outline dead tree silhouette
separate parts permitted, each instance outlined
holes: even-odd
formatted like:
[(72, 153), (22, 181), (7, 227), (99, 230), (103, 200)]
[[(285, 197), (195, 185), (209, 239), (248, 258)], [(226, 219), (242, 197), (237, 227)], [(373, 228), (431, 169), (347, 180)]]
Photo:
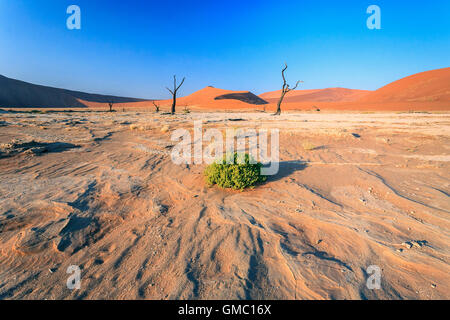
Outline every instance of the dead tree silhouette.
[(176, 79), (176, 75), (174, 75), (174, 86), (173, 90), (170, 89), (166, 87), (167, 90), (172, 94), (173, 100), (172, 104), (171, 113), (173, 114), (175, 113), (176, 103), (177, 92), (179, 89), (183, 84), (185, 80), (185, 76), (183, 79), (181, 83), (177, 86)]
[(295, 90), (302, 81), (297, 81), (295, 87), (291, 88), (290, 89), (289, 84), (287, 84), (284, 73), (288, 67), (286, 63), (285, 62), (285, 66), (282, 70), (282, 74), (283, 82), (280, 99), (279, 100), (277, 104), (277, 109), (275, 114), (273, 115), (280, 115), (281, 113), (281, 105), (284, 98), (287, 93), (292, 90)]
[(152, 101), (153, 105), (155, 106), (156, 112), (157, 114), (160, 110), (160, 108), (159, 104), (156, 104), (155, 101)]

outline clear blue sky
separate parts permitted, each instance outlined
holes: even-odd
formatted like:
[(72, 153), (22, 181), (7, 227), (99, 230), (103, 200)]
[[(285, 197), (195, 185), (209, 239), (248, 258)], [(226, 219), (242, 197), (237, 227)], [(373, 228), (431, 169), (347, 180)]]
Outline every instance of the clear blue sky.
[[(280, 70), (285, 60), (289, 66), (287, 73), (288, 80), (293, 83), (299, 79), (305, 81), (302, 88), (346, 87), (360, 89), (376, 89), (390, 82), (414, 73), (450, 66), (450, 0), (417, 1), (413, 0), (356, 1), (296, 0), (271, 1), (259, 0), (170, 1), (56, 0), (0, 0), (0, 74), (29, 82), (90, 92), (145, 98), (169, 98), (165, 86), (171, 85), (172, 74), (188, 77), (180, 95), (185, 95), (209, 85), (230, 90), (248, 90), (258, 93), (280, 89)], [(71, 3), (81, 7), (82, 30), (71, 30), (66, 29), (66, 9)], [(366, 8), (372, 4), (379, 5), (382, 15), (381, 30), (368, 30)]]

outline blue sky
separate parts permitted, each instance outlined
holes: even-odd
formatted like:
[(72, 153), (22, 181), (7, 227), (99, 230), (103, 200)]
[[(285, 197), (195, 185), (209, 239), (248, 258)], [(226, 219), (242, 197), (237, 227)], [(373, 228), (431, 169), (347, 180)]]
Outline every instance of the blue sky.
[[(177, 1), (49, 0), (0, 0), (0, 74), (29, 82), (90, 92), (145, 98), (168, 98), (169, 94), (164, 87), (170, 85), (173, 74), (187, 78), (180, 95), (185, 95), (209, 85), (230, 90), (249, 90), (256, 93), (280, 89), (280, 69), (286, 60), (289, 66), (287, 77), (289, 81), (303, 80), (302, 89), (333, 87), (345, 87), (359, 89), (376, 89), (402, 77), (419, 72), (450, 66), (450, 0), (409, 1), (399, 0), (374, 1), (289, 0), (277, 1), (216, 0), (212, 1)], [(366, 26), (367, 6), (377, 4), (381, 9), (381, 30), (369, 30)], [(76, 3), (81, 9), (81, 30), (66, 29), (67, 7)]]

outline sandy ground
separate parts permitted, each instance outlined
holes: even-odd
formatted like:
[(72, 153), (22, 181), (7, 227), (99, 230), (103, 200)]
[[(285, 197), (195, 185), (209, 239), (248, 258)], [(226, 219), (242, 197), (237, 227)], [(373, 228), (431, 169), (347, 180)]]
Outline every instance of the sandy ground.
[[(194, 113), (174, 116), (142, 112), (64, 112), (40, 114), (22, 113), (0, 113), (0, 299), (450, 299), (450, 215), (450, 114), (326, 114), (322, 113), (288, 114), (277, 117), (262, 113), (227, 114), (223, 113)], [(192, 128), (193, 119), (204, 119), (204, 128), (280, 128), (280, 172), (255, 189), (241, 192), (206, 186), (202, 173), (205, 165), (178, 166), (172, 163), (170, 133), (177, 128)], [(69, 265), (79, 265), (82, 271), (81, 290), (69, 290), (66, 285)], [(381, 290), (367, 289), (367, 267), (375, 264), (382, 269)], [(241, 117), (243, 121), (226, 121)]]

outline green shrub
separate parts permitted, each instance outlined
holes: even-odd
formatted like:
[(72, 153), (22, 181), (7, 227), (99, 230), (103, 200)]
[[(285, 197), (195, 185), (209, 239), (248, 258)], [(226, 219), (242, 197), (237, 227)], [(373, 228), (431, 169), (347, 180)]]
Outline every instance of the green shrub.
[(238, 190), (242, 190), (246, 188), (255, 186), (258, 183), (266, 181), (267, 177), (261, 175), (262, 163), (250, 164), (250, 156), (247, 154), (241, 154), (235, 153), (228, 155), (234, 157), (234, 163), (227, 163), (227, 155), (220, 161), (213, 163), (206, 168), (204, 173), (208, 184), (212, 185), (216, 184), (220, 187), (225, 188), (230, 188)]

